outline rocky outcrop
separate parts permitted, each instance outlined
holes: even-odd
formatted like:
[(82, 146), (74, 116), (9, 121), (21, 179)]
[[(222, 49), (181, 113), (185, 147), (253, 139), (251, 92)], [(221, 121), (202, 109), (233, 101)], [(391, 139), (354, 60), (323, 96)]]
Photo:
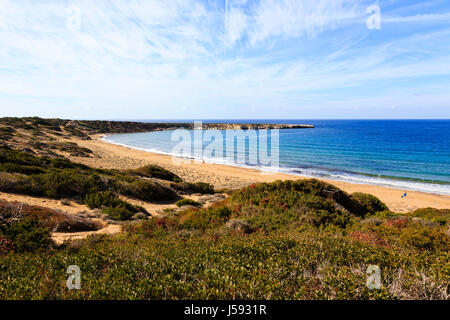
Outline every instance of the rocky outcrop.
[(251, 130), (268, 129), (301, 129), (314, 128), (314, 125), (302, 124), (243, 124), (221, 123), (207, 123), (202, 125), (204, 129), (234, 130), (246, 130), (253, 129)]

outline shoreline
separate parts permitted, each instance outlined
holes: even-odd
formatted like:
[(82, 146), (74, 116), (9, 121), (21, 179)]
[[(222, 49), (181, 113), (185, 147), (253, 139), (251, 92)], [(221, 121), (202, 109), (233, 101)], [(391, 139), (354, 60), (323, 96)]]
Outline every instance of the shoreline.
[[(382, 176), (353, 172), (347, 172), (352, 175), (347, 180), (344, 178), (328, 178), (315, 175), (310, 175), (302, 173), (287, 167), (279, 168), (279, 170), (248, 165), (241, 165), (230, 163), (226, 161), (220, 162), (213, 158), (196, 158), (186, 155), (186, 156), (168, 153), (163, 151), (150, 149), (127, 145), (122, 143), (106, 140), (106, 136), (112, 136), (117, 134), (101, 134), (98, 139), (103, 142), (110, 144), (145, 152), (177, 158), (181, 161), (189, 160), (210, 164), (222, 165), (258, 171), (262, 174), (284, 174), (300, 178), (321, 179), (321, 180), (345, 182), (347, 183), (365, 185), (370, 185), (409, 192), (420, 192), (428, 194), (433, 194), (437, 195), (450, 196), (450, 192), (444, 193), (440, 193), (433, 190), (422, 190), (417, 187), (396, 185), (394, 184), (399, 182), (410, 183), (414, 183), (422, 187), (430, 185), (448, 185), (448, 183), (441, 181), (430, 181), (420, 180), (390, 176)], [(361, 177), (384, 180), (378, 183), (374, 182), (362, 181), (358, 182), (353, 180), (357, 180)]]
[[(238, 189), (254, 183), (271, 182), (278, 180), (298, 180), (311, 179), (308, 177), (284, 173), (277, 173), (223, 164), (207, 163), (202, 163), (198, 161), (177, 158), (167, 155), (145, 151), (130, 147), (111, 143), (102, 140), (105, 134), (92, 135), (92, 140), (85, 140), (74, 138), (69, 140), (75, 142), (81, 146), (91, 149), (97, 157), (89, 158), (68, 156), (73, 161), (100, 168), (117, 169), (126, 169), (135, 168), (149, 164), (155, 164), (174, 172), (186, 181), (193, 182), (210, 182), (216, 189)], [(323, 178), (316, 179), (330, 183), (349, 193), (360, 192), (372, 194), (384, 202), (392, 211), (403, 213), (422, 208), (432, 207), (438, 209), (450, 209), (450, 196), (409, 190), (407, 198), (400, 198), (405, 190), (393, 188), (366, 184), (359, 184)]]

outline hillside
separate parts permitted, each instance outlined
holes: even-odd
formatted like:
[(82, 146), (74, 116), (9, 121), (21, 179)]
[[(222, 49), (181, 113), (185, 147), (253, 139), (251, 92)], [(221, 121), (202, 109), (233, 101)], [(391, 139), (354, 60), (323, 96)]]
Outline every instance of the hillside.
[[(50, 240), (49, 220), (36, 216), (36, 208), (22, 207), (20, 215), (13, 215), (17, 206), (4, 204), (0, 207), (0, 298), (5, 299), (188, 299), (439, 299), (447, 299), (449, 278), (448, 250), (449, 210), (425, 209), (401, 215), (390, 212), (380, 200), (367, 194), (348, 194), (331, 185), (315, 180), (304, 180), (257, 184), (230, 193), (230, 197), (207, 207), (193, 201), (180, 202), (180, 208), (166, 210), (164, 215), (121, 223), (125, 232), (115, 235), (99, 235), (57, 246)], [(121, 172), (112, 170), (98, 170), (64, 160), (40, 158), (2, 147), (0, 154), (2, 176), (0, 189), (26, 194), (43, 194), (52, 198), (71, 196), (101, 211), (111, 219), (128, 220), (134, 212), (142, 210), (118, 198), (123, 192), (148, 201), (166, 200), (177, 201), (179, 192), (211, 192), (208, 188), (190, 191), (181, 181), (157, 185), (152, 175), (159, 171), (144, 169)], [(78, 291), (68, 291), (63, 284), (66, 278), (65, 269), (70, 264), (79, 265), (83, 273), (83, 288)], [(369, 265), (377, 265), (381, 268), (383, 286), (381, 290), (369, 290), (366, 286), (366, 270)], [(179, 180), (164, 171), (164, 179)], [(90, 226), (76, 221), (83, 230)]]

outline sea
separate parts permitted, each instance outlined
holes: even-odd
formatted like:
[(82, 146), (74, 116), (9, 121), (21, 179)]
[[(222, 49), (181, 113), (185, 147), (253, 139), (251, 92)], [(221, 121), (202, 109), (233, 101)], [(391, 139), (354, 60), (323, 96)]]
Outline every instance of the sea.
[[(194, 130), (173, 130), (138, 133), (106, 135), (104, 141), (142, 150), (181, 157), (187, 157), (205, 162), (226, 164), (259, 169), (263, 172), (270, 171), (286, 173), (303, 176), (329, 179), (361, 184), (369, 184), (423, 192), (450, 195), (450, 120), (285, 120), (221, 120), (203, 120), (202, 123), (258, 123), (281, 124), (311, 124), (316, 127), (312, 129), (292, 129), (268, 130), (264, 136), (263, 131), (252, 132), (245, 140), (234, 139), (233, 133), (228, 130), (212, 132)], [(165, 120), (138, 120), (142, 122), (195, 122), (191, 120)], [(238, 148), (238, 141), (246, 141)], [(276, 161), (266, 161), (273, 156)], [(265, 140), (268, 147), (264, 150)], [(224, 142), (218, 142), (222, 136)], [(188, 144), (188, 136), (192, 139)], [(264, 159), (261, 154), (267, 155)]]

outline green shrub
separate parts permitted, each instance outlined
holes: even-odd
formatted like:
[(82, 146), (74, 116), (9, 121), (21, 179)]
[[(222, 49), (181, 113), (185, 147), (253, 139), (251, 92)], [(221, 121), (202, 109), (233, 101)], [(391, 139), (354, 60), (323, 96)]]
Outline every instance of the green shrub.
[(377, 212), (373, 215), (374, 217), (383, 218), (391, 218), (397, 216), (398, 214), (388, 211), (380, 211), (382, 212)]
[(182, 199), (178, 201), (177, 200), (176, 205), (179, 207), (189, 205), (196, 206), (200, 206), (202, 205), (198, 202), (191, 199)]
[(82, 176), (77, 175), (70, 171), (62, 171), (58, 172), (49, 172), (44, 174), (31, 176), (31, 183), (35, 188), (35, 192), (39, 195), (57, 199), (62, 198), (67, 198), (83, 194), (83, 183)]
[(229, 199), (230, 203), (238, 216), (244, 216), (253, 228), (269, 231), (284, 229), (295, 229), (301, 226), (309, 225), (320, 228), (324, 228), (331, 225), (341, 228), (346, 228), (356, 216), (361, 216), (365, 213), (360, 204), (356, 200), (352, 200), (348, 195), (331, 185), (312, 179), (314, 180), (288, 181), (279, 181), (272, 183), (264, 183), (250, 186), (239, 191), (234, 192)]
[(21, 193), (27, 193), (29, 190), (29, 181), (28, 177), (21, 174), (8, 173), (4, 172), (0, 172), (0, 191), (4, 192)]
[(92, 209), (97, 208), (102, 208), (103, 206), (108, 207), (114, 207), (120, 205), (123, 201), (118, 198), (116, 194), (115, 194), (111, 191), (104, 191), (106, 192), (91, 193), (86, 195), (84, 199), (84, 203), (90, 208)]
[(136, 169), (128, 170), (125, 172), (135, 175), (143, 177), (160, 179), (175, 182), (181, 182), (182, 180), (180, 177), (168, 170), (156, 165), (146, 165), (148, 166), (141, 167)]
[(84, 165), (73, 163), (65, 159), (53, 159), (38, 157), (22, 152), (6, 148), (0, 147), (0, 175), (6, 179), (0, 180), (0, 191), (18, 193), (36, 196), (44, 196), (57, 199), (75, 197), (82, 199), (85, 195), (109, 190), (145, 201), (169, 201), (178, 199), (176, 192), (169, 188), (153, 181), (143, 180), (135, 176), (112, 170), (93, 169)]
[(349, 213), (340, 211), (333, 212), (329, 212), (324, 210), (318, 210), (315, 216), (312, 220), (316, 227), (326, 227), (330, 225), (336, 226), (340, 228), (345, 228), (351, 223), (352, 219)]
[(329, 184), (313, 179), (309, 180), (287, 181), (278, 181), (271, 183), (265, 183), (253, 185), (233, 193), (232, 200), (242, 204), (249, 203), (267, 208), (274, 208), (283, 206), (285, 209), (299, 207), (306, 209), (334, 211), (336, 207), (340, 207), (359, 217), (365, 214), (364, 209), (358, 201), (354, 200), (346, 193)]
[(206, 209), (195, 211), (189, 211), (186, 213), (184, 213), (180, 220), (182, 222), (180, 227), (187, 229), (198, 229), (204, 231), (209, 228), (211, 228), (223, 225), (228, 220), (232, 213), (232, 212), (228, 207), (224, 206), (220, 206), (218, 207), (211, 207)]
[(177, 194), (172, 190), (158, 183), (151, 181), (144, 181), (136, 180), (131, 182), (122, 182), (119, 187), (119, 192), (125, 195), (146, 201), (168, 201), (177, 199)]
[(372, 214), (379, 212), (388, 211), (389, 211), (388, 207), (381, 201), (376, 197), (370, 194), (357, 192), (352, 194), (351, 193), (351, 197), (355, 199), (361, 203), (367, 211), (367, 213)]
[(35, 219), (26, 218), (14, 223), (7, 228), (4, 232), (5, 236), (14, 243), (14, 246), (17, 252), (31, 252), (40, 249), (47, 248), (51, 242), (49, 230), (45, 228), (39, 227), (39, 222)]
[(125, 205), (120, 205), (116, 207), (104, 207), (101, 212), (107, 215), (111, 218), (111, 219), (119, 221), (123, 221), (128, 220), (138, 211)]
[(418, 209), (412, 212), (408, 213), (408, 216), (415, 217), (416, 217), (434, 222), (435, 222), (442, 226), (445, 226), (450, 224), (450, 209), (440, 209), (428, 208), (424, 208), (422, 209)]
[(117, 195), (110, 191), (102, 192), (91, 194), (86, 195), (83, 202), (91, 208), (101, 208), (103, 213), (107, 215), (114, 220), (122, 220), (120, 221), (129, 220), (136, 212), (147, 212), (143, 207), (135, 206), (123, 200), (119, 199)]
[(195, 193), (208, 194), (214, 194), (214, 189), (212, 185), (208, 183), (198, 182), (194, 183), (186, 182), (181, 182), (179, 183), (171, 183), (171, 187), (176, 190), (186, 193), (191, 194)]
[(37, 166), (17, 165), (19, 164), (11, 163), (0, 163), (0, 172), (19, 173), (27, 175), (37, 174), (41, 174), (45, 173), (45, 170)]

